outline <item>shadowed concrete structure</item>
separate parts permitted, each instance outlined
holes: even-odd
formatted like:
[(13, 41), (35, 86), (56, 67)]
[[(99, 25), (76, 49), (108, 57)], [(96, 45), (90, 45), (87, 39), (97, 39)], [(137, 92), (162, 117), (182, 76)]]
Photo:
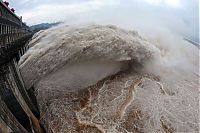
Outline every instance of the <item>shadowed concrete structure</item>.
[(33, 102), (33, 97), (30, 92), (27, 91), (24, 85), (22, 77), (21, 77), (17, 62), (18, 62), (20, 57), (25, 53), (28, 48), (27, 44), (28, 40), (32, 37), (33, 33), (30, 31), (28, 26), (24, 23), (22, 21), (21, 17), (19, 17), (8, 7), (8, 3), (0, 1), (0, 132), (6, 133), (15, 132), (36, 132), (38, 133), (43, 132), (40, 126), (37, 118), (39, 117), (39, 112), (37, 107), (37, 103)]

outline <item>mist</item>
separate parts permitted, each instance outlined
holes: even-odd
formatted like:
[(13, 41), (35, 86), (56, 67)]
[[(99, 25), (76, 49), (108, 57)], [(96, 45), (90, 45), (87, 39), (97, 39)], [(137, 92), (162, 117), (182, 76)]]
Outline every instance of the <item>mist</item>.
[(64, 0), (52, 1), (47, 0), (41, 1), (36, 1), (38, 0), (30, 1), (24, 0), (17, 2), (10, 0), (11, 6), (15, 6), (17, 14), (19, 14), (23, 16), (24, 21), (31, 25), (46, 22), (50, 22), (63, 21), (69, 24), (88, 22), (111, 24), (117, 25), (124, 28), (131, 29), (129, 28), (140, 30), (147, 31), (151, 33), (151, 31), (161, 31), (166, 30), (173, 33), (183, 37), (189, 38), (199, 43), (199, 0), (173, 0), (129, 0), (125, 1), (119, 0), (92, 0), (84, 1), (80, 0), (72, 1), (62, 1)]
[[(80, 131), (91, 132), (113, 132), (117, 133), (122, 132), (126, 133), (133, 132), (192, 132), (199, 131), (198, 123), (199, 117), (198, 87), (199, 83), (199, 49), (191, 43), (185, 41), (184, 38), (186, 37), (198, 42), (198, 28), (197, 12), (185, 11), (184, 2), (178, 6), (165, 6), (162, 2), (151, 5), (143, 1), (129, 1), (129, 3), (115, 3), (106, 4), (92, 10), (88, 10), (81, 13), (69, 15), (68, 19), (64, 19), (64, 24), (52, 28), (35, 34), (29, 44), (30, 48), (21, 58), (19, 62), (21, 72), (27, 88), (34, 86), (40, 112), (45, 114), (41, 121), (44, 127), (47, 131), (62, 132), (64, 131), (73, 132), (81, 127)], [(192, 1), (193, 4), (189, 5), (188, 9), (192, 8), (197, 1)], [(82, 101), (77, 103), (77, 99)], [(56, 121), (56, 127), (53, 125)]]

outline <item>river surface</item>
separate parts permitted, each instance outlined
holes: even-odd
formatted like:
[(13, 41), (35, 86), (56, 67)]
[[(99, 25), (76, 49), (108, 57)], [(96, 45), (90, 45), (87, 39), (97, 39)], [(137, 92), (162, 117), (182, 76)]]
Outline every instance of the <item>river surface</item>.
[(178, 37), (170, 36), (165, 36), (161, 38), (149, 38), (144, 37), (135, 31), (129, 31), (110, 25), (105, 26), (99, 25), (89, 25), (85, 26), (61, 26), (36, 33), (29, 44), (30, 48), (21, 58), (19, 63), (21, 72), (27, 88), (34, 86), (38, 104), (41, 115), (40, 121), (48, 133), (149, 133), (158, 132), (162, 133), (183, 132), (199, 132), (199, 126), (199, 49)]

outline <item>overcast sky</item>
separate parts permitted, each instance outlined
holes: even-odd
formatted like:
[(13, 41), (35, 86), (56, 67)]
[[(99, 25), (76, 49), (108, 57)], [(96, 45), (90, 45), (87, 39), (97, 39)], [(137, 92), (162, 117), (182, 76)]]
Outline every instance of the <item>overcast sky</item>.
[(29, 25), (41, 23), (50, 22), (64, 21), (69, 24), (73, 23), (88, 22), (94, 22), (106, 24), (115, 24), (126, 28), (130, 28), (134, 27), (139, 28), (148, 28), (151, 30), (157, 27), (163, 27), (163, 29), (167, 29), (175, 33), (192, 38), (193, 40), (198, 41), (199, 35), (199, 5), (198, 0), (7, 0), (10, 2), (10, 6), (15, 8), (17, 15), (23, 16), (23, 20)]

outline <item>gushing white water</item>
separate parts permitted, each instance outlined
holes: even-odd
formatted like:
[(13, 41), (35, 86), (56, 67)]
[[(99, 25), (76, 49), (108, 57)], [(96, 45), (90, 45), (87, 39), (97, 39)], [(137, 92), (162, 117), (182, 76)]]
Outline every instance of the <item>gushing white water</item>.
[[(31, 49), (20, 59), (20, 69), (24, 78), (27, 87), (29, 88), (34, 84), (41, 114), (45, 112), (45, 118), (41, 121), (48, 131), (52, 130), (56, 132), (79, 132), (80, 125), (88, 125), (80, 131), (91, 132), (125, 132), (194, 132), (199, 130), (199, 96), (198, 83), (199, 75), (198, 71), (199, 51), (196, 47), (182, 40), (178, 37), (167, 33), (147, 37), (149, 40), (142, 38), (136, 31), (128, 31), (112, 26), (89, 25), (91, 26), (84, 26), (74, 27), (63, 26), (51, 29), (38, 33), (30, 43)], [(115, 78), (107, 79), (103, 79), (120, 72), (120, 76), (114, 76)], [(75, 100), (77, 100), (85, 99), (84, 104)], [(56, 121), (57, 127), (53, 126)], [(99, 85), (103, 81), (103, 86)]]

